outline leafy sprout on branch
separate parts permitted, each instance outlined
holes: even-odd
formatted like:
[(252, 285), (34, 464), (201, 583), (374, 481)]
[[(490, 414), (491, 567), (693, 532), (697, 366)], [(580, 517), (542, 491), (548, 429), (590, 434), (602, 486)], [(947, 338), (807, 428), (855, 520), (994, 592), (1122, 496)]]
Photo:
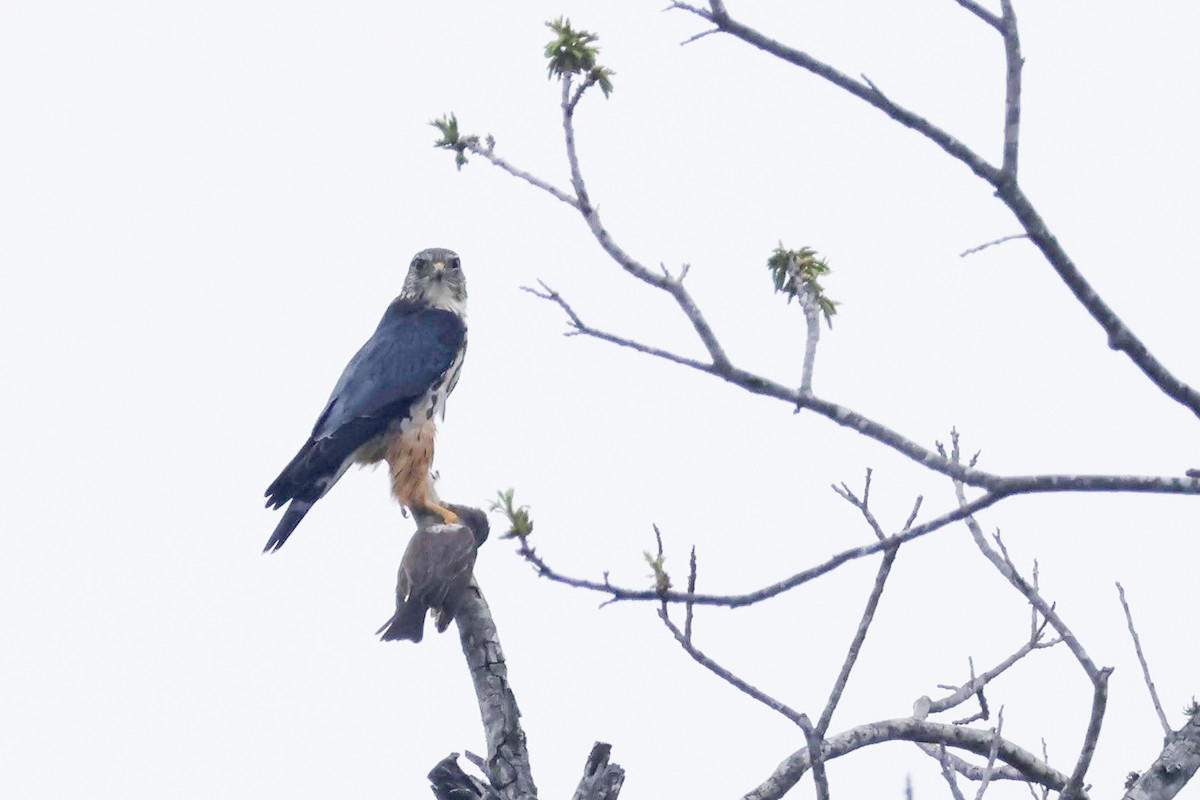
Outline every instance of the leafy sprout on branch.
[(472, 135), (464, 136), (460, 134), (455, 113), (449, 113), (437, 119), (431, 120), (429, 124), (437, 129), (442, 136), (435, 142), (435, 148), (450, 150), (455, 152), (455, 165), (459, 169), (468, 162), (465, 152), (473, 146), (478, 145), (478, 137)]
[(786, 294), (789, 302), (797, 298), (801, 303), (814, 302), (824, 316), (828, 326), (832, 326), (832, 316), (837, 313), (838, 303), (827, 296), (818, 279), (830, 273), (830, 268), (825, 260), (818, 257), (813, 249), (806, 247), (795, 250), (785, 249), (781, 241), (766, 262), (771, 272), (776, 292)]
[(545, 23), (556, 35), (545, 47), (545, 56), (548, 61), (548, 77), (562, 79), (575, 75), (584, 75), (589, 83), (596, 83), (607, 99), (613, 88), (611, 77), (615, 72), (598, 64), (597, 57), (600, 49), (594, 45), (599, 35), (583, 30), (572, 29), (569, 19), (561, 17), (555, 20)]
[(654, 590), (660, 594), (664, 594), (671, 589), (672, 585), (671, 580), (665, 569), (665, 557), (661, 554), (656, 555), (645, 550), (644, 555), (645, 560), (652, 570), (651, 576), (654, 580)]
[(533, 525), (528, 506), (514, 506), (514, 490), (510, 488), (505, 491), (497, 491), (497, 499), (491, 503), (490, 510), (503, 512), (508, 521), (511, 528), (499, 538), (507, 539), (516, 538), (523, 541), (532, 533)]

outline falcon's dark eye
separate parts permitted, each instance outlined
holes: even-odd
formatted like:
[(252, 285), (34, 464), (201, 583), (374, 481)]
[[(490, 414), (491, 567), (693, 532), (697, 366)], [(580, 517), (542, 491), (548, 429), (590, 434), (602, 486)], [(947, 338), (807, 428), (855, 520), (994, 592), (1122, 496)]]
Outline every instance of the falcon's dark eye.
[(455, 256), (448, 262), (448, 266), (453, 270), (461, 270), (461, 263), (459, 257)]

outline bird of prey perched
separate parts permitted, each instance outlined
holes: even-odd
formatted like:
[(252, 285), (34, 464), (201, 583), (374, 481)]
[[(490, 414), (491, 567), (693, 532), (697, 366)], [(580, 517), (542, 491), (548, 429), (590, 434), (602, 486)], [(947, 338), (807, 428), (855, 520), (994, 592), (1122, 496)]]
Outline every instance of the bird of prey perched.
[(291, 502), (264, 549), (264, 553), (281, 547), (314, 503), (326, 494), (352, 463), (371, 464), (386, 460), (390, 468), (392, 491), (397, 500), (416, 514), (427, 511), (438, 515), (447, 525), (459, 522), (456, 514), (439, 503), (430, 474), (434, 451), (435, 417), (443, 416), (446, 399), (457, 383), (466, 347), (466, 288), (459, 257), (448, 249), (429, 248), (414, 255), (399, 296), (389, 305), (373, 335), (351, 359), (336, 384), (306, 443), (266, 491), (267, 506), (274, 509)]
[(485, 512), (474, 508), (453, 504), (452, 509), (461, 518), (461, 525), (444, 525), (438, 516), (417, 511), (418, 529), (409, 542), (398, 570), (396, 612), (377, 632), (384, 641), (401, 640), (422, 641), (427, 611), (435, 611), (435, 627), (438, 632), (443, 632), (457, 613), (465, 592), (471, 581), (478, 548), (488, 537), (489, 525)]

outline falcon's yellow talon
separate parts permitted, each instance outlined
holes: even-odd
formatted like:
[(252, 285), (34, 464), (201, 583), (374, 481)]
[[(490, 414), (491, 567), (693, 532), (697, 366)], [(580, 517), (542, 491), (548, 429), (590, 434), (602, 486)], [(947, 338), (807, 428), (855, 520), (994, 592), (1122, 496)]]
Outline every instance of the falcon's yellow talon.
[(455, 525), (460, 524), (461, 520), (456, 513), (449, 509), (439, 505), (433, 504), (429, 509), (442, 518), (445, 525)]

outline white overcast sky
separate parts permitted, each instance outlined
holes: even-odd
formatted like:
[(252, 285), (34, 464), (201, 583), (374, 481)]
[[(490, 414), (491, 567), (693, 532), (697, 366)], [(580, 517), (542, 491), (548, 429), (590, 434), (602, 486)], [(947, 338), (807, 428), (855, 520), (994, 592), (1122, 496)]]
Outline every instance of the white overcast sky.
[[(1014, 220), (967, 170), (857, 101), (740, 43), (714, 36), (680, 48), (702, 23), (654, 2), (58, 2), (9, 0), (0, 7), (0, 322), (6, 427), (0, 512), (0, 795), (15, 798), (423, 798), (426, 771), (449, 751), (486, 750), (456, 636), (385, 645), (371, 634), (391, 614), (395, 568), (412, 525), (388, 497), (383, 472), (350, 472), (276, 556), (258, 553), (278, 517), (261, 509), (261, 492), (303, 441), (338, 374), (396, 292), (413, 251), (437, 244), (460, 252), (470, 285), (471, 349), (438, 443), (442, 496), (479, 505), (507, 486), (533, 507), (538, 551), (565, 572), (644, 586), (656, 522), (677, 582), (695, 543), (702, 591), (748, 591), (872, 538), (869, 529), (828, 487), (875, 469), (876, 515), (894, 530), (921, 493), (927, 519), (953, 504), (949, 483), (827, 421), (603, 343), (563, 337), (562, 314), (518, 289), (541, 278), (568, 297), (588, 322), (691, 354), (700, 350), (670, 303), (617, 271), (569, 208), (479, 161), (457, 174), (426, 122), (452, 109), (468, 132), (495, 134), (499, 152), (553, 182), (566, 185), (556, 87), (545, 79), (543, 21), (561, 14), (602, 35), (603, 61), (617, 71), (613, 98), (587, 97), (579, 111), (579, 144), (593, 198), (618, 242), (649, 265), (691, 263), (691, 289), (736, 362), (785, 383), (798, 384), (803, 319), (772, 294), (763, 261), (777, 242), (815, 247), (833, 264), (827, 291), (844, 305), (819, 354), (816, 390), (930, 445), (956, 425), (985, 468), (1007, 474), (1058, 471), (1176, 474), (1200, 465), (1200, 425), (1119, 357), (1029, 244), (1019, 241), (961, 260), (959, 251), (1016, 231)], [(1018, 3), (1026, 59), (1022, 183), (1086, 275), (1176, 375), (1200, 384), (1197, 353), (1198, 11), (1190, 4), (1026, 0)], [(622, 798), (739, 797), (804, 742), (792, 725), (720, 683), (684, 656), (645, 604), (596, 608), (602, 599), (539, 581), (502, 540), (483, 548), (476, 572), (496, 615), (543, 797), (569, 797), (593, 740), (608, 740), (629, 774)], [(1116, 797), (1126, 773), (1149, 765), (1161, 743), (1112, 584), (1125, 582), (1171, 723), (1196, 691), (1197, 499), (1062, 496), (1013, 499), (981, 516), (1025, 567), (1038, 558), (1043, 586), (1098, 663), (1116, 667), (1091, 796)], [(1003, 59), (997, 36), (950, 0), (775, 3), (728, 0), (731, 12), (876, 84), (994, 159), (1000, 140)], [(1029, 615), (956, 527), (904, 548), (832, 730), (910, 713), (913, 700), (995, 664), (1023, 642)], [(859, 563), (756, 609), (697, 613), (698, 645), (792, 707), (818, 715), (870, 586), (875, 562)], [(988, 691), (1008, 736), (1069, 772), (1085, 727), (1090, 689), (1064, 648), (1039, 653)], [(947, 796), (935, 764), (908, 744), (862, 751), (829, 766), (835, 797), (899, 797), (910, 771), (920, 798)], [(997, 787), (996, 797), (1027, 797), (1024, 787)]]

